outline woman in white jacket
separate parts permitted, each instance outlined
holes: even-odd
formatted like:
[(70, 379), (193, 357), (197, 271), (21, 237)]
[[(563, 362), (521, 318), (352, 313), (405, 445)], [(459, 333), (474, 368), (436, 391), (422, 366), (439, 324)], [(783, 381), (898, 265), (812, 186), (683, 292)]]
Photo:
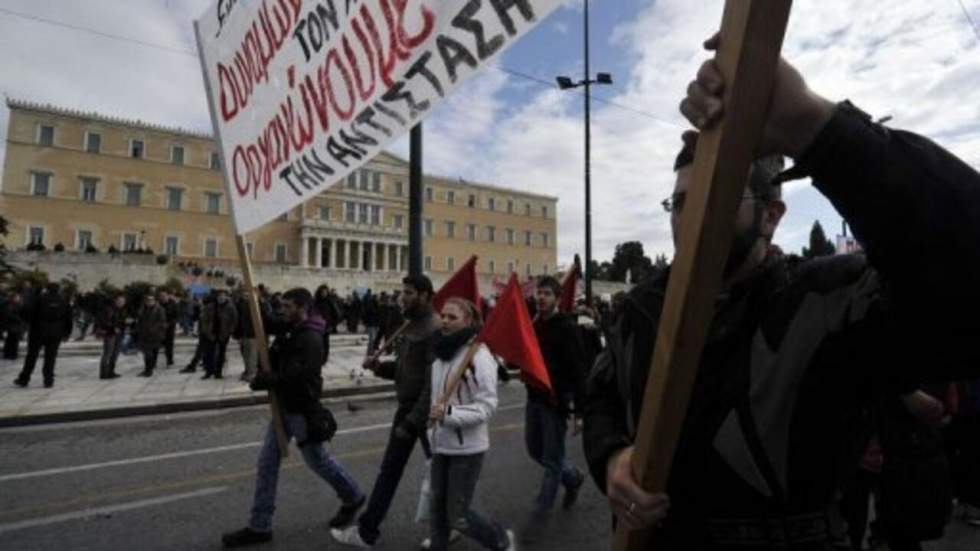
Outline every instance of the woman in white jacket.
[(489, 441), (488, 425), (497, 408), (497, 365), (487, 348), (481, 344), (457, 389), (444, 404), (440, 403), (452, 374), (463, 360), (470, 340), (476, 335), (482, 323), (479, 312), (471, 301), (450, 297), (441, 309), (442, 331), (434, 347), (436, 358), (431, 367), (431, 385), (430, 438), (433, 454), (430, 477), (432, 504), (430, 524), (431, 550), (443, 551), (447, 548), (450, 530), (455, 529), (489, 549), (498, 550), (514, 550), (514, 534), (470, 508)]

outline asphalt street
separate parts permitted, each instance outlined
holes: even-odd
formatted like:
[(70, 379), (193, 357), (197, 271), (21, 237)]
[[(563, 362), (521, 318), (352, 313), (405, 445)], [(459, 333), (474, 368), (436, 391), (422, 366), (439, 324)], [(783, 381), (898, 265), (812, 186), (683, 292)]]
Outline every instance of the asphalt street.
[[(214, 412), (20, 428), (0, 430), (0, 550), (18, 551), (139, 549), (144, 550), (220, 550), (220, 533), (244, 526), (250, 508), (258, 443), (267, 422), (267, 410), (261, 406)], [(477, 508), (512, 528), (520, 526), (528, 513), (542, 472), (525, 455), (523, 440), (523, 389), (513, 383), (500, 387), (500, 409), (492, 424), (492, 443), (478, 491)], [(305, 468), (294, 447), (280, 479), (273, 543), (255, 547), (262, 550), (341, 549), (329, 536), (327, 522), (339, 505), (331, 489)], [(331, 447), (366, 492), (372, 487), (387, 436), (394, 403), (390, 401), (359, 402), (363, 409), (351, 413), (344, 401), (332, 404), (341, 428)], [(599, 492), (589, 482), (574, 510), (557, 513), (539, 550), (596, 550), (609, 548), (609, 513)], [(420, 450), (413, 456), (375, 550), (414, 549), (426, 534), (426, 526), (413, 522), (424, 464)], [(946, 541), (928, 546), (929, 551), (962, 551), (980, 549), (980, 533), (954, 522)], [(584, 468), (579, 438), (568, 440), (573, 462)], [(461, 551), (479, 548), (471, 542), (461, 542), (453, 548)]]

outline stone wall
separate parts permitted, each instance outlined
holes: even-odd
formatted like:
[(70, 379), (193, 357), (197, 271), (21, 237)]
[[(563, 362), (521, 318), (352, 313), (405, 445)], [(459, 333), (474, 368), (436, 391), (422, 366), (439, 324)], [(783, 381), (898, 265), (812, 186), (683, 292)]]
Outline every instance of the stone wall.
[[(51, 280), (57, 281), (67, 278), (75, 281), (82, 290), (92, 289), (103, 280), (120, 287), (134, 281), (143, 281), (160, 285), (173, 276), (188, 284), (197, 279), (173, 262), (159, 266), (154, 255), (123, 254), (113, 255), (102, 253), (91, 254), (74, 252), (31, 252), (17, 251), (8, 253), (8, 261), (19, 269), (45, 271)], [(337, 290), (338, 294), (345, 295), (358, 288), (368, 287), (376, 292), (400, 289), (403, 274), (396, 272), (372, 272), (303, 268), (290, 265), (258, 264), (253, 267), (256, 283), (262, 283), (275, 292), (298, 286), (313, 289), (324, 283)], [(224, 277), (216, 278), (200, 277), (202, 281), (218, 286), (224, 286), (226, 277), (242, 278), (237, 266), (223, 263), (215, 267), (224, 271)], [(621, 283), (597, 281), (592, 286), (596, 296), (610, 295), (628, 287)], [(484, 293), (492, 293), (492, 277), (480, 275), (480, 285)], [(433, 284), (438, 289), (447, 277), (443, 274), (433, 274)]]

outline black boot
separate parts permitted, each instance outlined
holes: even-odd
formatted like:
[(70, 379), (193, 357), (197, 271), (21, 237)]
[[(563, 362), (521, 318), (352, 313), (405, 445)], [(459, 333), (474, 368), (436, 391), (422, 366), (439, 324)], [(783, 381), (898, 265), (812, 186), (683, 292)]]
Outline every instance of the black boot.
[(573, 484), (566, 486), (562, 505), (564, 510), (568, 510), (573, 506), (577, 499), (581, 488), (585, 481), (585, 475), (576, 469), (578, 477), (576, 481)]
[(329, 528), (342, 528), (348, 526), (355, 518), (358, 511), (366, 502), (366, 496), (362, 496), (359, 500), (351, 504), (343, 504), (335, 515), (329, 522)]
[(272, 539), (272, 532), (259, 532), (247, 527), (240, 530), (227, 533), (222, 536), (222, 542), (225, 548), (234, 548), (267, 542)]

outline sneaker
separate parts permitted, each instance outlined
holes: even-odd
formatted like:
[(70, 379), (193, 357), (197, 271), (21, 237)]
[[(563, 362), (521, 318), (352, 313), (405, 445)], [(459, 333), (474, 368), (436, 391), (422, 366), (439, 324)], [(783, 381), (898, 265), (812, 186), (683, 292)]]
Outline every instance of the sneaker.
[(508, 529), (506, 533), (508, 540), (508, 545), (505, 549), (505, 551), (516, 551), (517, 549), (516, 541), (514, 532), (512, 530)]
[(53, 381), (44, 381), (43, 385), (45, 389), (46, 388), (52, 388), (54, 383)]
[(359, 533), (359, 526), (355, 524), (342, 529), (332, 528), (330, 532), (333, 539), (339, 543), (350, 546), (362, 549), (371, 549), (374, 545), (364, 542)]
[(225, 548), (233, 548), (268, 542), (272, 539), (272, 532), (262, 532), (256, 531), (248, 527), (236, 531), (227, 533), (222, 536), (222, 542)]
[(14, 385), (18, 386), (19, 387), (24, 388), (28, 386), (28, 381), (18, 377), (13, 381)]
[(576, 482), (569, 486), (566, 486), (562, 504), (563, 509), (567, 510), (571, 508), (577, 500), (580, 491), (585, 481), (585, 475), (576, 470), (578, 477)]
[(187, 366), (179, 371), (179, 373), (194, 373), (196, 370), (196, 368), (192, 366)]
[[(450, 532), (449, 541), (449, 545), (453, 544), (457, 542), (461, 539), (462, 535), (458, 530), (452, 529)], [(432, 543), (431, 538), (425, 538), (420, 545), (420, 549), (427, 551), (427, 550), (431, 549)], [(513, 535), (512, 532), (508, 531), (508, 535), (512, 538)]]
[(367, 497), (362, 495), (359, 500), (351, 504), (343, 504), (335, 515), (328, 523), (330, 528), (342, 528), (351, 524), (360, 508), (365, 504)]

